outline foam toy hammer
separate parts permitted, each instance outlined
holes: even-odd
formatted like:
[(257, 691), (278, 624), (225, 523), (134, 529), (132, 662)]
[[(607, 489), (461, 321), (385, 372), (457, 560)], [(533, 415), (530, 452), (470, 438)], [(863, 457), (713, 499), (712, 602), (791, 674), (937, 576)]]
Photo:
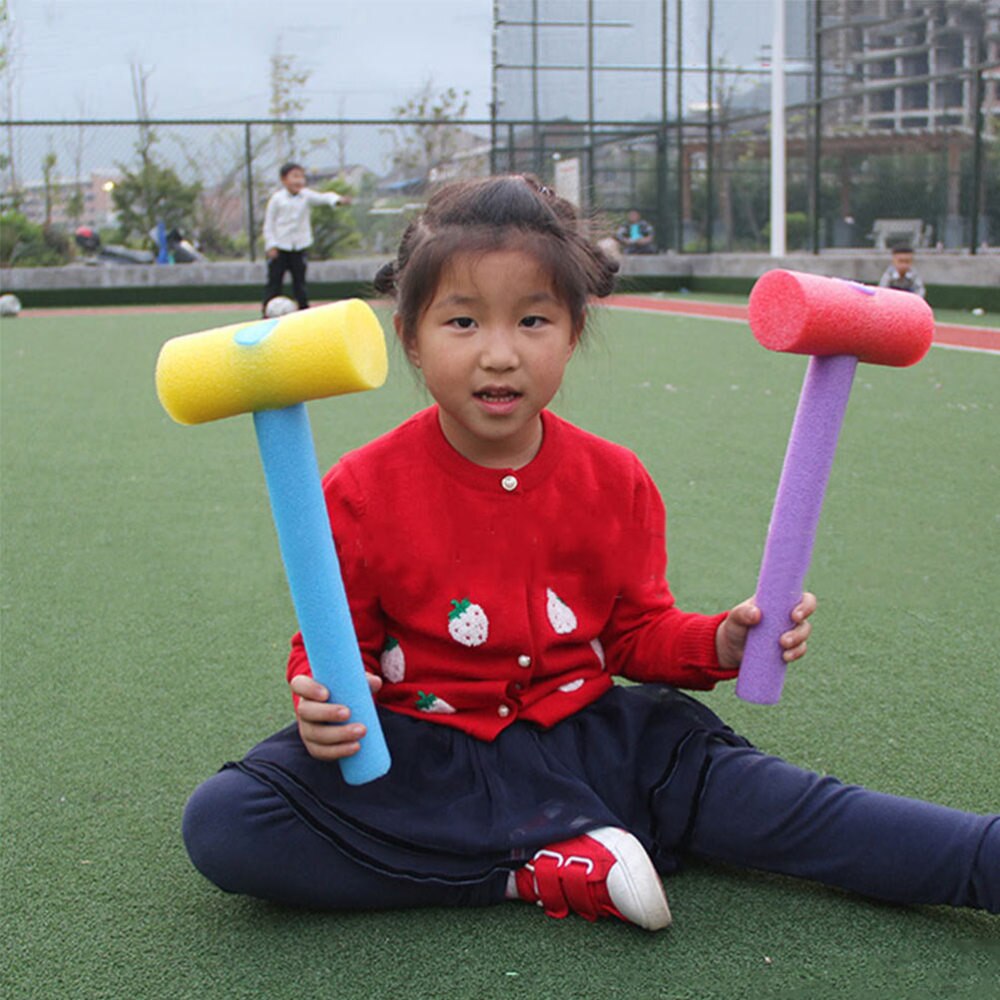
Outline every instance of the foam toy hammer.
[(749, 301), (749, 322), (756, 339), (768, 349), (811, 355), (790, 436), (774, 504), (757, 585), (756, 602), (762, 613), (761, 621), (749, 632), (736, 688), (737, 695), (748, 702), (774, 705), (780, 698), (786, 668), (779, 643), (780, 635), (790, 627), (790, 613), (800, 600), (838, 437), (858, 361), (902, 367), (917, 363), (929, 350), (934, 326), (933, 312), (923, 299), (913, 293), (862, 285), (849, 281), (784, 270), (766, 272), (754, 285)]
[(294, 313), (281, 318), (233, 325), (172, 339), (163, 345), (156, 367), (156, 390), (167, 413), (180, 424), (197, 424), (243, 413), (252, 412), (277, 534), (291, 594), (314, 678), (329, 689), (332, 701), (349, 706), (352, 720), (368, 727), (358, 754), (340, 760), (344, 780), (356, 786), (381, 776), (389, 770), (390, 757), (367, 684), (331, 533), (305, 401), (382, 386), (388, 372), (384, 336), (375, 314), (364, 302), (355, 299)]

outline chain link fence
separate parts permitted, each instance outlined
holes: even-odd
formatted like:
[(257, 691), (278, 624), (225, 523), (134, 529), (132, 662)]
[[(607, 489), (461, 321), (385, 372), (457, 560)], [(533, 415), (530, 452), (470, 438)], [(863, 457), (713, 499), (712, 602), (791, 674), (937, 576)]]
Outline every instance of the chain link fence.
[(257, 260), (262, 256), (262, 227), (267, 199), (279, 186), (279, 165), (293, 160), (305, 166), (310, 187), (351, 193), (353, 205), (312, 211), (315, 241), (312, 254), (316, 259), (389, 253), (433, 186), (446, 180), (488, 174), (490, 165), (490, 122), (426, 122), (319, 120), (297, 121), (33, 121), (0, 123), (0, 210), (4, 224), (0, 239), (0, 265), (60, 264), (85, 255), (73, 237), (81, 229), (98, 233), (103, 248), (119, 246), (146, 253), (156, 251), (156, 225), (185, 238), (206, 258), (220, 260)]
[[(774, 0), (495, 0), (492, 103), (490, 120), (33, 121), (0, 123), (0, 266), (63, 263), (81, 254), (73, 237), (83, 227), (135, 253), (152, 252), (157, 225), (184, 236), (209, 259), (258, 260), (264, 209), (283, 161), (301, 161), (314, 188), (337, 187), (354, 195), (352, 206), (314, 210), (315, 258), (388, 254), (436, 184), (503, 171), (533, 173), (614, 229), (635, 208), (654, 227), (656, 248), (677, 252), (765, 252), (770, 245), (770, 44)], [(980, 252), (1000, 245), (1000, 0), (785, 0), (786, 235), (789, 251), (871, 250), (904, 241), (924, 250)]]
[[(350, 192), (352, 206), (313, 210), (314, 259), (389, 254), (431, 190), (445, 181), (500, 172), (531, 172), (573, 199), (613, 230), (634, 207), (654, 226), (658, 250), (681, 252), (765, 252), (769, 241), (770, 116), (762, 112), (726, 113), (723, 107), (712, 116), (664, 122), (476, 121), (459, 123), (374, 121), (236, 122), (13, 122), (0, 125), (0, 222), (0, 266), (59, 264), (86, 256), (73, 237), (82, 227), (98, 233), (104, 247), (119, 245), (152, 255), (157, 224), (188, 239), (202, 256), (215, 260), (259, 260), (263, 251), (261, 232), (267, 198), (278, 185), (278, 166), (289, 159), (305, 164), (310, 186)], [(837, 108), (857, 98), (847, 93), (788, 106), (786, 118), (787, 249), (791, 250), (874, 249), (902, 240), (928, 250), (983, 250), (1000, 244), (1000, 147), (994, 118), (988, 128), (874, 134), (838, 124)]]
[[(547, 177), (567, 170), (566, 159), (576, 159), (585, 203), (615, 219), (634, 207), (656, 228), (658, 248), (679, 251), (765, 251), (769, 248), (771, 45), (776, 4), (770, 0), (497, 0), (494, 35), (494, 103), (499, 164), (528, 164)], [(788, 250), (879, 249), (902, 240), (929, 249), (979, 251), (1000, 243), (1000, 0), (785, 0), (784, 86), (786, 97), (786, 228)], [(528, 128), (506, 121), (507, 117), (532, 120)]]

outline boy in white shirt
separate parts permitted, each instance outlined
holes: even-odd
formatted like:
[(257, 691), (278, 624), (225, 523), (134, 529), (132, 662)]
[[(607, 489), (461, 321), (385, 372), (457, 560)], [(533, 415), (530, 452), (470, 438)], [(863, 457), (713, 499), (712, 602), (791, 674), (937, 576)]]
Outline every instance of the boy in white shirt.
[(293, 286), (293, 293), (300, 309), (306, 309), (309, 305), (305, 282), (306, 266), (306, 251), (313, 241), (310, 219), (310, 208), (315, 205), (350, 204), (350, 198), (336, 193), (320, 193), (307, 188), (304, 167), (292, 162), (283, 164), (279, 172), (283, 186), (273, 193), (267, 204), (264, 223), (264, 237), (267, 262), (267, 285), (264, 296), (263, 307), (273, 298), (282, 294), (282, 287), (285, 271), (290, 272)]

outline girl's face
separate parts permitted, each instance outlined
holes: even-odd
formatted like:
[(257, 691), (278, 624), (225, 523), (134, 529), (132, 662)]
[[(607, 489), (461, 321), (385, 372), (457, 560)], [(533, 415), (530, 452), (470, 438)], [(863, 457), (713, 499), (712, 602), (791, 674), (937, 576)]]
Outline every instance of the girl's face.
[[(460, 254), (444, 271), (435, 294), (420, 318), (413, 342), (403, 344), (412, 363), (421, 370), (428, 389), (439, 405), (439, 419), (446, 438), (460, 454), (479, 465), (496, 468), (518, 468), (530, 462), (542, 444), (542, 424), (539, 414), (557, 392), (578, 337), (567, 305), (556, 296), (549, 277), (533, 255), (521, 250), (501, 250), (484, 254)], [(396, 316), (396, 330), (402, 336), (400, 318)]]

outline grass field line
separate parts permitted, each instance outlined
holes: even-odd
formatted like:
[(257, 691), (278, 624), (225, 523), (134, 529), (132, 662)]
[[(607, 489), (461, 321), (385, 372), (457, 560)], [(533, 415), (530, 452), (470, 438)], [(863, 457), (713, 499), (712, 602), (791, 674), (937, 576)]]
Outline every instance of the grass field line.
[[(613, 308), (645, 312), (664, 312), (732, 322), (747, 322), (748, 310), (746, 306), (715, 303), (698, 300), (679, 301), (658, 299), (643, 296), (615, 295), (603, 300), (603, 305)], [(1000, 329), (953, 324), (936, 323), (933, 346), (943, 347), (990, 354), (1000, 354)]]

